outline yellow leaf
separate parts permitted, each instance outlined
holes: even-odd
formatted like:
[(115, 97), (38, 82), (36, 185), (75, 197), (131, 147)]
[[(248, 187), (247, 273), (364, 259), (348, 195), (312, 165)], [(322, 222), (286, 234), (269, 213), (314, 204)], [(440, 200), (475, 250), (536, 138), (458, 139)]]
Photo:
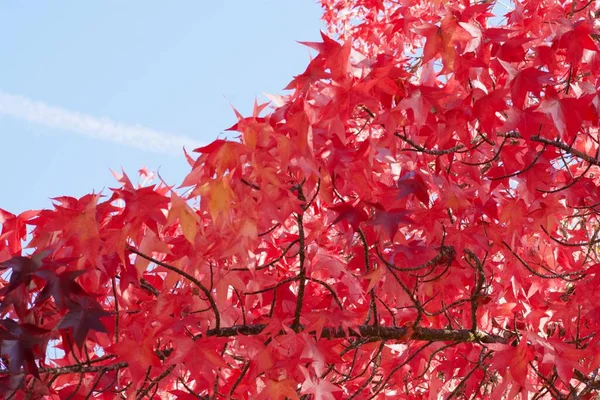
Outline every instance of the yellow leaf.
[(230, 208), (235, 196), (226, 178), (223, 178), (216, 181), (209, 182), (200, 187), (199, 190), (200, 195), (208, 199), (208, 208), (213, 221), (217, 222), (221, 214), (227, 219), (229, 215)]
[(185, 201), (174, 192), (172, 192), (171, 199), (172, 199), (171, 208), (169, 211), (168, 223), (172, 223), (176, 219), (178, 219), (184, 236), (189, 242), (193, 244), (197, 231), (198, 225), (201, 222), (198, 216)]

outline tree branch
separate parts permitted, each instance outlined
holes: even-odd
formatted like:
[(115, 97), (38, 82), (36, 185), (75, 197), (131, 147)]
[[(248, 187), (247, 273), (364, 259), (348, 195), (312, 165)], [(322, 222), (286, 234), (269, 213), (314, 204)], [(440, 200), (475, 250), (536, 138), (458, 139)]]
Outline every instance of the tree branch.
[(164, 268), (176, 273), (182, 276), (187, 279), (194, 284), (204, 293), (208, 300), (213, 311), (215, 318), (215, 327), (218, 329), (220, 326), (220, 314), (216, 303), (209, 289), (204, 286), (200, 281), (191, 275), (171, 265), (158, 260), (139, 251), (135, 248), (131, 246), (127, 246), (127, 249), (133, 253)]
[[(303, 211), (302, 213), (298, 213), (296, 217), (298, 226), (299, 249), (298, 256), (300, 271), (297, 276), (299, 283), (294, 320), (292, 325), (292, 329), (297, 330), (300, 328), (300, 319), (304, 301), (304, 297), (306, 282), (306, 275), (305, 260), (306, 256), (305, 251), (305, 237), (303, 221)], [(303, 202), (307, 201), (302, 191), (302, 186), (298, 185), (297, 189), (298, 191), (298, 199)]]
[[(320, 337), (326, 339), (341, 339), (349, 337), (354, 337), (371, 338), (381, 340), (390, 340), (404, 342), (413, 340), (422, 341), (451, 342), (469, 342), (492, 343), (501, 343), (506, 344), (509, 340), (502, 336), (479, 331), (472, 332), (471, 330), (463, 329), (454, 330), (448, 329), (426, 328), (391, 327), (367, 325), (361, 325), (354, 328), (350, 328), (347, 335), (345, 330), (341, 327), (324, 327)], [(268, 326), (265, 324), (254, 324), (250, 325), (238, 325), (208, 330), (206, 336), (227, 337), (231, 337), (241, 335), (259, 335)], [(311, 330), (310, 334), (317, 334)]]
[[(552, 140), (538, 135), (534, 135), (529, 138), (530, 141), (536, 142), (552, 146), (562, 150), (587, 162), (596, 166), (600, 166), (600, 160), (594, 157), (573, 148), (565, 143), (561, 142), (557, 140)], [(504, 134), (498, 134), (498, 136), (503, 136), (509, 138), (523, 139), (519, 133), (515, 132), (511, 132)]]

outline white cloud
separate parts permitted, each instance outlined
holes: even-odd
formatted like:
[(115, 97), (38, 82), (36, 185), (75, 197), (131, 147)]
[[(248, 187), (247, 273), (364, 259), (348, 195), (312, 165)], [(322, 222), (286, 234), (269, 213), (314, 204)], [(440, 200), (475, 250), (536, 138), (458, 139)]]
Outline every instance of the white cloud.
[(107, 118), (100, 118), (65, 109), (60, 107), (48, 105), (22, 96), (10, 94), (0, 91), (0, 114), (50, 127), (67, 131), (84, 136), (104, 140), (139, 149), (171, 154), (182, 154), (182, 149), (184, 145), (188, 150), (202, 146), (202, 143), (187, 137), (179, 136), (169, 133), (156, 131), (138, 124), (130, 125), (117, 122)]

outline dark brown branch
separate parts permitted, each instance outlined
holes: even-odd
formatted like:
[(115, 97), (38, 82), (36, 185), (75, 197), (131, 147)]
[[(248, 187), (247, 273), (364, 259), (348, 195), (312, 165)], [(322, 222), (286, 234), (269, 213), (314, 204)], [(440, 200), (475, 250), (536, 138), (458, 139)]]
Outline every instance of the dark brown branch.
[(116, 280), (114, 276), (111, 280), (112, 286), (112, 293), (114, 298), (115, 306), (115, 342), (119, 344), (119, 308), (117, 295), (116, 288)]
[[(258, 266), (253, 270), (262, 270), (274, 265), (282, 259), (293, 246), (294, 245), (299, 242), (299, 239), (296, 239), (289, 244), (278, 257), (268, 263)], [(253, 271), (249, 268), (233, 268), (229, 270), (232, 271), (241, 271), (250, 272)]]
[[(469, 329), (452, 330), (448, 329), (424, 328), (390, 327), (366, 325), (361, 325), (348, 330), (348, 336), (342, 327), (324, 327), (321, 333), (321, 338), (328, 339), (341, 339), (349, 337), (375, 338), (381, 340), (392, 340), (404, 342), (412, 340), (425, 341), (452, 342), (508, 343), (507, 339), (501, 336), (478, 331), (474, 333)], [(241, 335), (259, 335), (266, 328), (267, 324), (254, 324), (252, 325), (239, 325), (217, 329), (212, 329), (207, 331), (207, 336), (230, 337)], [(311, 331), (310, 334), (317, 334)]]
[(505, 137), (499, 147), (494, 156), (490, 159), (483, 161), (474, 163), (463, 161), (460, 162), (464, 164), (471, 166), (479, 166), (488, 164), (497, 160), (499, 157), (503, 148), (507, 141), (507, 138)]
[(242, 178), (241, 181), (241, 182), (255, 190), (260, 190), (260, 187), (257, 185), (246, 180), (247, 179)]
[[(362, 325), (348, 330), (348, 335), (343, 327), (325, 327), (320, 334), (322, 339), (344, 339), (351, 337), (366, 339), (370, 342), (375, 341), (395, 341), (402, 342), (417, 341), (440, 342), (456, 342), (501, 343), (506, 344), (509, 340), (502, 336), (479, 331), (474, 332), (466, 329), (454, 330), (446, 329), (424, 328), (390, 327), (366, 325)], [(84, 363), (65, 367), (47, 368), (40, 368), (40, 374), (61, 375), (75, 373), (99, 373), (128, 368), (128, 362), (122, 362), (106, 365), (91, 365), (91, 363), (100, 360), (104, 361), (115, 356), (110, 355), (86, 364)], [(266, 328), (267, 324), (255, 324), (251, 325), (239, 325), (208, 330), (205, 336), (216, 337), (233, 337), (241, 335), (260, 335)], [(172, 371), (171, 366), (152, 382), (137, 398), (141, 398), (147, 393), (152, 385), (162, 379)], [(8, 369), (1, 369), (0, 376), (12, 374)], [(304, 326), (298, 326), (299, 330), (303, 330)], [(316, 335), (316, 332), (312, 331), (308, 334)]]
[(548, 391), (552, 393), (553, 397), (556, 399), (564, 399), (564, 397), (560, 392), (549, 379), (540, 372), (536, 367), (533, 362), (530, 361), (529, 364), (530, 366), (536, 374), (542, 381), (543, 385), (547, 388)]
[(375, 113), (374, 113), (369, 109), (365, 106), (363, 105), (359, 106), (372, 118), (374, 118), (376, 117)]
[(536, 154), (536, 155), (530, 164), (524, 168), (518, 171), (501, 176), (497, 177), (488, 177), (488, 179), (493, 180), (500, 180), (509, 178), (517, 176), (529, 170), (534, 167), (541, 156), (545, 151), (548, 144), (544, 144), (542, 150)]
[[(593, 165), (589, 162), (587, 167), (582, 174), (577, 177), (572, 179), (569, 183), (561, 187), (556, 188), (551, 190), (537, 189), (536, 190), (543, 193), (547, 193), (550, 194), (559, 192), (563, 190), (565, 190), (573, 186), (582, 178), (588, 173), (592, 166)], [(598, 152), (600, 151), (600, 147), (599, 147), (596, 152), (596, 159), (598, 156)]]
[(90, 399), (94, 392), (96, 388), (100, 382), (103, 376), (103, 375), (108, 371), (105, 370), (101, 371), (95, 381), (95, 382), (92, 387), (89, 391), (87, 395), (84, 400), (86, 400)]
[[(525, 261), (509, 246), (507, 242), (503, 241), (503, 243), (505, 246), (530, 273), (538, 277), (546, 279), (561, 279), (567, 281), (575, 281), (583, 278), (584, 273), (580, 272), (559, 274), (551, 271), (549, 274), (543, 274), (536, 271)], [(569, 277), (575, 276), (575, 278), (571, 278)]]
[(319, 279), (310, 277), (306, 277), (307, 280), (317, 283), (321, 285), (327, 289), (334, 299), (336, 303), (341, 310), (343, 310), (343, 306), (337, 294), (329, 284)]
[(393, 269), (386, 265), (389, 271), (392, 275), (394, 279), (402, 289), (408, 296), (411, 301), (412, 301), (414, 305), (417, 310), (417, 316), (414, 322), (415, 327), (419, 326), (425, 312), (423, 306), (418, 299), (414, 296), (412, 292), (397, 275)]
[(144, 289), (150, 292), (155, 296), (158, 297), (159, 295), (159, 291), (153, 286), (145, 279), (144, 278), (140, 278), (140, 286)]
[(213, 311), (215, 318), (215, 327), (218, 329), (220, 326), (220, 314), (216, 303), (209, 289), (204, 286), (200, 281), (191, 275), (169, 264), (160, 261), (139, 251), (131, 246), (127, 246), (128, 250), (137, 255), (162, 267), (178, 274), (187, 279), (195, 285), (204, 293), (208, 300)]
[(471, 324), (472, 322), (471, 330), (476, 333), (477, 329), (477, 319), (478, 299), (480, 295), (484, 285), (485, 281), (485, 276), (483, 266), (485, 260), (482, 262), (471, 250), (465, 249), (467, 256), (473, 260), (474, 266), (468, 258), (466, 261), (468, 264), (472, 266), (475, 272), (475, 286), (472, 292), (470, 300), (471, 306)]
[(594, 240), (586, 242), (580, 242), (576, 243), (566, 242), (552, 236), (547, 230), (547, 229), (542, 226), (541, 225), (541, 229), (547, 234), (550, 239), (561, 245), (571, 247), (585, 247), (594, 245), (600, 243), (600, 240)]
[[(298, 228), (299, 249), (298, 256), (300, 270), (297, 276), (299, 284), (293, 323), (292, 324), (292, 329), (297, 330), (300, 328), (300, 319), (304, 301), (304, 297), (306, 282), (306, 275), (305, 260), (306, 256), (305, 249), (305, 237), (303, 221), (303, 213), (298, 213), (296, 217)], [(298, 193), (297, 195), (299, 200), (304, 202), (306, 199), (302, 191), (302, 186), (298, 184)]]
[(453, 398), (461, 392), (465, 385), (468, 380), (478, 368), (482, 367), (483, 361), (487, 358), (492, 355), (491, 351), (485, 353), (485, 349), (482, 349), (482, 351), (480, 359), (477, 363), (463, 378), (445, 400), (449, 400)]
[(576, 9), (574, 8), (575, 4), (575, 0), (573, 3), (573, 9), (571, 13), (572, 16), (575, 13), (585, 10), (588, 6), (592, 4), (594, 0), (589, 0), (588, 2), (579, 8)]
[[(140, 400), (146, 396), (152, 388), (156, 385), (173, 371), (177, 365), (173, 364), (160, 374), (157, 378), (153, 379), (151, 383), (143, 390), (140, 393), (137, 397), (138, 400)], [(149, 398), (153, 398), (155, 396), (149, 396)]]
[(376, 352), (376, 355), (372, 359), (366, 366), (362, 373), (357, 376), (357, 377), (362, 375), (366, 372), (368, 367), (371, 367), (371, 373), (369, 377), (362, 383), (348, 399), (349, 400), (356, 398), (374, 379), (379, 367), (381, 363), (381, 357), (382, 351), (384, 347), (385, 342), (382, 342)]
[(315, 192), (311, 199), (304, 205), (302, 207), (303, 210), (307, 210), (312, 204), (318, 195), (320, 190), (321, 180), (321, 178), (318, 178), (317, 183), (315, 190)]
[(448, 154), (455, 152), (464, 148), (465, 146), (461, 144), (455, 146), (451, 148), (439, 150), (433, 149), (428, 149), (414, 142), (405, 135), (396, 132), (395, 135), (396, 136), (408, 144), (416, 151), (424, 153), (429, 155), (440, 156)]
[(267, 235), (273, 231), (274, 230), (281, 225), (280, 223), (276, 223), (270, 228), (266, 231), (259, 234), (258, 233), (258, 237), (262, 237)]
[(274, 290), (285, 284), (292, 282), (293, 282), (299, 279), (298, 276), (293, 276), (295, 277), (288, 278), (278, 282), (278, 283), (272, 286), (254, 291), (250, 292), (245, 292), (244, 295), (254, 295), (263, 293), (267, 292), (271, 290)]
[(403, 362), (394, 367), (388, 374), (386, 378), (385, 378), (374, 392), (367, 400), (371, 400), (378, 397), (379, 392), (384, 389), (387, 384), (394, 374), (407, 364), (413, 359), (423, 350), (434, 343), (430, 341), (430, 342), (426, 343), (420, 347)]
[[(83, 363), (64, 367), (44, 368), (39, 368), (39, 373), (41, 374), (60, 375), (76, 373), (98, 373), (104, 371), (111, 371), (120, 369), (128, 367), (128, 362), (118, 362), (118, 363), (106, 365), (92, 365)], [(8, 369), (0, 369), (0, 376), (4, 376), (12, 374)]]
[[(374, 324), (375, 326), (379, 325), (379, 319), (378, 312), (376, 304), (376, 298), (375, 289), (374, 287), (369, 291), (370, 301), (370, 310), (367, 319), (368, 324), (369, 317), (373, 317)], [(369, 249), (367, 240), (365, 235), (363, 231), (359, 227), (358, 231), (363, 247), (363, 254), (366, 273), (370, 273), (369, 254)]]
[[(596, 158), (578, 150), (573, 148), (567, 144), (556, 140), (552, 140), (538, 135), (534, 135), (529, 138), (530, 141), (536, 142), (544, 144), (549, 145), (562, 150), (569, 154), (570, 154), (583, 160), (596, 166), (600, 166), (600, 161)], [(512, 132), (504, 134), (500, 134), (497, 136), (504, 136), (510, 138), (523, 139), (519, 133), (515, 132)]]
[(249, 370), (251, 363), (250, 361), (246, 361), (244, 365), (240, 373), (240, 374), (232, 386), (229, 393), (229, 398), (232, 398), (233, 394), (243, 379), (248, 370)]
[(593, 373), (591, 377), (586, 376), (579, 370), (575, 369), (573, 375), (574, 378), (587, 386), (578, 394), (583, 398), (583, 396), (592, 392), (593, 391), (600, 391), (600, 381), (597, 376), (597, 370)]
[[(384, 259), (383, 255), (377, 247), (375, 249), (378, 256), (385, 265), (391, 269), (401, 272), (412, 272), (424, 269), (435, 266), (445, 259), (454, 257), (455, 251), (452, 246), (444, 246), (443, 243), (440, 248), (440, 252), (435, 257), (423, 264), (418, 266), (412, 267), (399, 267), (392, 263)], [(418, 277), (424, 277), (430, 274), (428, 274)]]

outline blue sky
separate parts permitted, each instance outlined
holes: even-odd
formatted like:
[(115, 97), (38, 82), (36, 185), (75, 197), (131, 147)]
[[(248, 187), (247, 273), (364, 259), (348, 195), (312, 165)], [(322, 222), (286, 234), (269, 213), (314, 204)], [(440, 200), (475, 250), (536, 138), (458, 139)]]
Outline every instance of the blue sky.
[[(137, 170), (143, 166), (156, 170), (171, 184), (179, 184), (189, 168), (178, 148), (181, 143), (209, 143), (236, 121), (229, 103), (245, 114), (249, 113), (255, 98), (265, 100), (263, 93), (280, 93), (293, 76), (302, 72), (309, 60), (309, 49), (295, 42), (317, 40), (322, 26), (319, 7), (314, 0), (245, 0), (157, 2), (136, 0), (91, 2), (73, 1), (59, 2), (0, 2), (0, 54), (4, 55), (0, 68), (0, 174), (0, 207), (12, 212), (49, 207), (51, 197), (66, 195), (76, 196), (117, 186), (108, 168), (119, 171), (122, 166), (132, 178), (137, 179)], [(167, 140), (154, 148), (149, 140), (153, 135)]]

